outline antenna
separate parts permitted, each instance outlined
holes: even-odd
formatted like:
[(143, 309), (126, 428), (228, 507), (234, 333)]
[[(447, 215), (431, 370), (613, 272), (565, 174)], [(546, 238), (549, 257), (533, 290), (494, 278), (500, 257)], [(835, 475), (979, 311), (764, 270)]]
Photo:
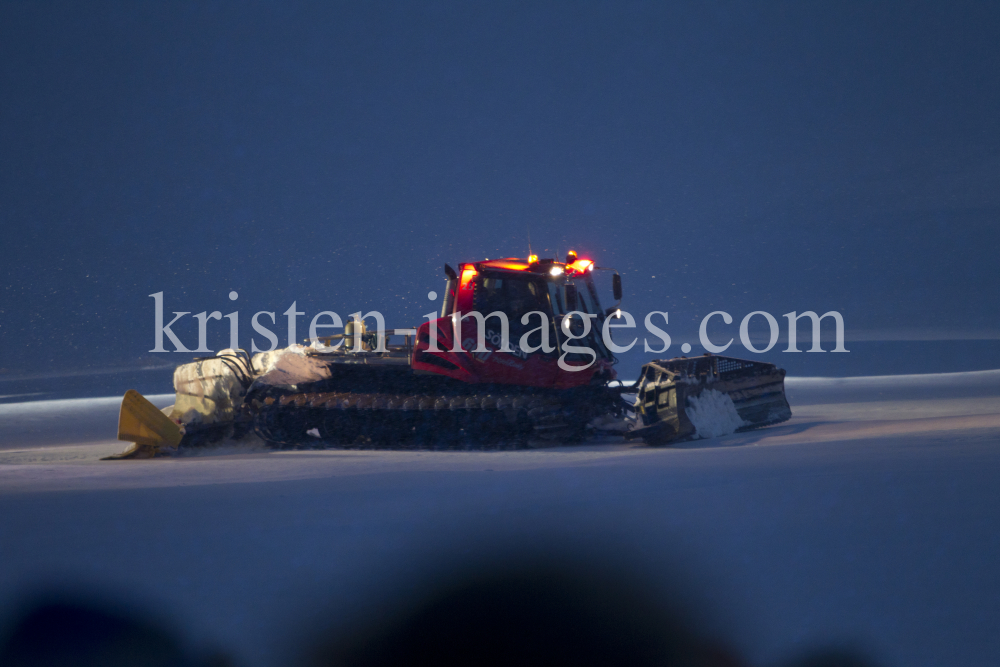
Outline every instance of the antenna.
[(527, 234), (529, 250), (529, 257), (532, 256), (531, 242), (530, 237), (530, 226), (527, 226)]

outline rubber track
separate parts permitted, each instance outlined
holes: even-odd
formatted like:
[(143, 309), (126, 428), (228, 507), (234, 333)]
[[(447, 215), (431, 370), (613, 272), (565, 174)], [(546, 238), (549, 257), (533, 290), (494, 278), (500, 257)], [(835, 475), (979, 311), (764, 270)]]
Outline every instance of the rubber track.
[(465, 449), (528, 448), (532, 440), (575, 441), (581, 439), (589, 415), (575, 415), (554, 395), (517, 393), (461, 395), (457, 396), (346, 392), (313, 392), (272, 397), (254, 407), (254, 430), (264, 440), (277, 447), (348, 447), (390, 449)]

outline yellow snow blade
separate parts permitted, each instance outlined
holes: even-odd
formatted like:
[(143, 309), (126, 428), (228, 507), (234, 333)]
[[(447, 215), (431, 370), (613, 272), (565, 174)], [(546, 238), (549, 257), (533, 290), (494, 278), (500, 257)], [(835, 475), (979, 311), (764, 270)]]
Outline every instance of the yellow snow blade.
[(156, 455), (162, 447), (174, 449), (180, 444), (182, 434), (178, 425), (135, 390), (130, 390), (124, 395), (120, 412), (117, 439), (134, 443), (132, 447), (119, 454), (107, 457), (103, 460), (110, 460), (128, 458), (148, 458)]

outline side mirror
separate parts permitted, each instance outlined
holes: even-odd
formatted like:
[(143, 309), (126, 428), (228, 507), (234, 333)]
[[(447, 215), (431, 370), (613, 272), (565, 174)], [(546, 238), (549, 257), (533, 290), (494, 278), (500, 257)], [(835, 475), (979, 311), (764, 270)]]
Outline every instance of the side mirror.
[(615, 273), (612, 280), (613, 296), (616, 301), (620, 301), (622, 298), (622, 288), (621, 277), (619, 273)]

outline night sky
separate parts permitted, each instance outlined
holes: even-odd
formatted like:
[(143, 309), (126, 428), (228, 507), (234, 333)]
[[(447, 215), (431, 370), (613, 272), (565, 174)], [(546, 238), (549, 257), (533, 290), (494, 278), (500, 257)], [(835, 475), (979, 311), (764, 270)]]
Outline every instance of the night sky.
[[(622, 3), (114, 3), (0, 4), (0, 375), (178, 363), (183, 355), (153, 354), (153, 293), (163, 291), (168, 311), (240, 311), (242, 343), (249, 348), (250, 318), (257, 310), (277, 311), (277, 332), (285, 344), (281, 314), (294, 300), (304, 312), (381, 310), (391, 326), (411, 326), (433, 309), (426, 292), (443, 286), (442, 264), (528, 254), (562, 256), (570, 247), (622, 272), (626, 307), (640, 319), (650, 309), (669, 311), (674, 340), (695, 339), (700, 318), (718, 308), (740, 318), (749, 311), (838, 310), (859, 340), (1000, 337), (1000, 5), (993, 3)], [(217, 349), (229, 340), (226, 321), (215, 323), (210, 344)], [(174, 328), (191, 348), (197, 343), (193, 326)]]

